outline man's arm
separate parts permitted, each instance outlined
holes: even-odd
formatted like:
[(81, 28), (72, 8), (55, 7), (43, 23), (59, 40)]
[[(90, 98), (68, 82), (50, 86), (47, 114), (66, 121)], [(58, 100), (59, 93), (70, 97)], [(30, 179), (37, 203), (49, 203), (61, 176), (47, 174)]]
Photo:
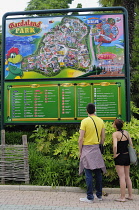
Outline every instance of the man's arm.
[(81, 130), (79, 131), (80, 135), (78, 140), (79, 148), (79, 158), (81, 155), (82, 150), (83, 140), (85, 132), (84, 130)]
[(105, 128), (102, 128), (100, 137), (101, 141), (100, 139), (100, 144), (104, 144), (105, 138)]

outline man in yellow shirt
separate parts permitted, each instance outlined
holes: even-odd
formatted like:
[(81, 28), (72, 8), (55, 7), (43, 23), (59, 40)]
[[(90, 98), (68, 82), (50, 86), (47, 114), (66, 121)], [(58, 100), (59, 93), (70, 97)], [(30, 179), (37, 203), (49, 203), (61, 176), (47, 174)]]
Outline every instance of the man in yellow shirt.
[(94, 199), (93, 190), (93, 180), (92, 171), (95, 175), (95, 183), (96, 195), (99, 201), (103, 200), (102, 199), (102, 170), (105, 174), (106, 168), (104, 162), (101, 152), (99, 148), (99, 144), (103, 144), (105, 139), (105, 131), (104, 124), (103, 120), (95, 115), (95, 105), (91, 103), (88, 103), (86, 110), (87, 108), (88, 117), (84, 119), (81, 122), (80, 131), (79, 142), (78, 140), (79, 146), (80, 161), (79, 170), (79, 174), (82, 174), (84, 170), (85, 171), (87, 190), (87, 197), (83, 198), (80, 198), (80, 201), (91, 203), (92, 203)]

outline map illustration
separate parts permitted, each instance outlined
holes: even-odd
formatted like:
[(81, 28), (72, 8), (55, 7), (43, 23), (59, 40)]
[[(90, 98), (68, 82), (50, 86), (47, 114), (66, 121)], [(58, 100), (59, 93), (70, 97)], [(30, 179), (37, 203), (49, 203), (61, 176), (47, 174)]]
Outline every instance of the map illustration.
[(5, 79), (30, 79), (65, 78), (70, 78), (104, 77), (115, 77), (124, 76), (125, 72), (124, 65), (124, 41), (123, 18), (123, 14), (99, 15), (90, 14), (92, 15), (65, 16), (63, 17), (52, 17), (18, 18), (7, 19), (6, 22), (5, 55)]

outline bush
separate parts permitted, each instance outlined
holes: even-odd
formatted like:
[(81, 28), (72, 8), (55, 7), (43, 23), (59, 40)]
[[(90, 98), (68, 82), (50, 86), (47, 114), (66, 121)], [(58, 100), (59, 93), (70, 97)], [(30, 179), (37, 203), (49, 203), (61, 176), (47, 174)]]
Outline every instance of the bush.
[[(26, 126), (19, 127), (18, 131), (14, 128), (17, 126), (9, 126), (8, 130), (6, 133), (6, 144), (22, 144), (22, 135), (27, 135), (29, 144), (29, 156), (30, 178), (30, 183), (37, 185), (62, 186), (68, 186), (85, 187), (85, 183), (84, 176), (78, 176), (79, 158), (78, 143), (79, 131), (79, 124), (67, 124), (59, 125), (53, 125), (36, 126), (36, 128), (32, 133), (32, 129), (25, 131)], [(104, 145), (104, 155), (103, 155), (107, 170), (107, 173), (103, 177), (103, 187), (119, 187), (119, 182), (114, 163), (113, 159), (112, 142), (112, 133), (114, 132), (114, 128), (112, 126), (112, 122), (105, 122), (106, 134), (106, 139)], [(130, 134), (133, 141), (133, 144), (139, 155), (139, 120), (132, 117), (130, 122), (125, 122), (123, 129), (127, 130)], [(134, 188), (139, 188), (139, 167), (137, 166), (131, 165), (131, 177)], [(135, 113), (139, 112), (139, 109), (132, 104), (132, 109), (131, 111)]]
[[(78, 173), (79, 162), (78, 141), (79, 133), (75, 129), (72, 133), (70, 129), (72, 136), (67, 135), (69, 128), (65, 126), (61, 128), (60, 126), (53, 129), (49, 126), (48, 130), (46, 125), (45, 127), (39, 126), (38, 130), (32, 135), (34, 139), (36, 135), (36, 144), (30, 144), (29, 149), (30, 176), (31, 183), (40, 185), (63, 186), (73, 186), (84, 187), (85, 185), (84, 176), (79, 176)], [(107, 170), (107, 172), (104, 176), (103, 181), (103, 187), (119, 187), (119, 183), (117, 174), (115, 170), (115, 167), (113, 159), (112, 144), (112, 133), (115, 132), (111, 122), (105, 122), (106, 132), (106, 138), (104, 146), (104, 155), (103, 155)], [(133, 117), (129, 123), (125, 123), (124, 127), (130, 134), (133, 141), (133, 144), (139, 154), (139, 128), (138, 130), (139, 125), (139, 121)], [(131, 166), (131, 176), (134, 188), (139, 188), (139, 171), (138, 166)], [(48, 149), (44, 150), (46, 144)], [(42, 135), (39, 136), (40, 132)], [(41, 139), (43, 135), (43, 140)], [(57, 133), (59, 129), (59, 133)], [(50, 142), (50, 144), (47, 143)]]
[(27, 135), (27, 139), (29, 139), (29, 138), (32, 133), (23, 131), (15, 131), (11, 132), (7, 131), (5, 134), (5, 138), (6, 144), (14, 144), (21, 145), (22, 143), (22, 135)]
[(29, 146), (29, 155), (30, 175), (30, 180), (31, 184), (38, 185), (57, 186), (81, 186), (81, 180), (83, 180), (83, 185), (84, 183), (84, 182), (83, 178), (78, 176), (78, 161), (73, 161), (70, 159), (66, 159), (60, 158), (62, 159), (57, 158), (44, 156), (41, 152), (36, 152), (36, 144), (30, 143)]
[(6, 126), (5, 127), (5, 138), (6, 144), (20, 144), (18, 145), (22, 144), (22, 135), (27, 135), (28, 142), (34, 141), (33, 137), (31, 140), (30, 136), (31, 136), (33, 131), (35, 127), (36, 126), (28, 125), (23, 125), (25, 126), (19, 125), (8, 125)]

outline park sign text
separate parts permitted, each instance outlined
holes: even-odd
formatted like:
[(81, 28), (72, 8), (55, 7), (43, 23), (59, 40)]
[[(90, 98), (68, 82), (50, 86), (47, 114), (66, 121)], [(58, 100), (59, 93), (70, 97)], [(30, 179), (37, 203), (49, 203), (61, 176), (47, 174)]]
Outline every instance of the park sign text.
[(41, 26), (42, 22), (41, 21), (37, 22), (34, 22), (29, 20), (25, 21), (26, 20), (20, 20), (22, 21), (15, 23), (17, 22), (14, 22), (10, 23), (8, 27), (9, 27), (9, 31), (12, 35), (19, 36), (29, 36), (37, 34), (41, 32)]

